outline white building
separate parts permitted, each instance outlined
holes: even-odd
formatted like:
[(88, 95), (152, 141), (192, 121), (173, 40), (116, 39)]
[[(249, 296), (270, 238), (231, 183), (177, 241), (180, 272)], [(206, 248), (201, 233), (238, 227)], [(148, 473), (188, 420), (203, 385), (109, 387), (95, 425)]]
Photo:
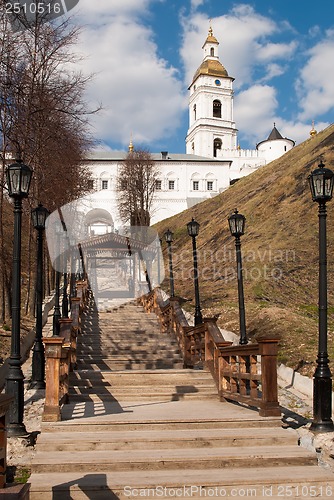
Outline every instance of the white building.
[[(208, 198), (215, 196), (229, 187), (231, 183), (284, 154), (294, 146), (293, 140), (282, 137), (275, 125), (267, 140), (261, 141), (254, 150), (241, 150), (237, 144), (237, 131), (233, 115), (233, 79), (218, 59), (218, 42), (210, 28), (208, 36), (203, 46), (203, 61), (195, 74), (189, 89), (190, 93), (189, 104), (189, 127), (186, 139), (186, 154), (176, 154), (165, 152), (152, 154), (160, 173), (160, 177), (156, 186), (156, 195), (152, 215), (152, 224), (172, 216)], [(122, 226), (118, 213), (116, 199), (116, 181), (119, 167), (128, 152), (113, 152), (91, 153), (85, 161), (92, 168), (96, 192), (83, 199), (80, 208), (86, 218), (86, 224), (93, 234), (101, 234)]]

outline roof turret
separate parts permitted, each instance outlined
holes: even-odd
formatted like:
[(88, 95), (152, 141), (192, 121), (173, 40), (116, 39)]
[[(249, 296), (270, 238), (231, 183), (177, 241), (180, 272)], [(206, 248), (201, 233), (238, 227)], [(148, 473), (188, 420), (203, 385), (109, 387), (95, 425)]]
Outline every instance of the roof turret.
[(199, 67), (196, 71), (193, 78), (193, 84), (200, 75), (207, 75), (220, 78), (230, 78), (226, 69), (219, 60), (218, 53), (218, 48), (219, 42), (213, 34), (213, 32), (211, 25), (208, 34), (203, 46), (204, 53), (204, 57), (203, 61)]
[(274, 140), (283, 139), (282, 135), (280, 133), (276, 127), (275, 123), (274, 121), (274, 126), (267, 140)]
[(213, 43), (219, 45), (219, 43), (215, 36), (213, 34), (213, 30), (211, 26), (210, 26), (207, 38), (202, 47), (203, 48), (208, 43)]

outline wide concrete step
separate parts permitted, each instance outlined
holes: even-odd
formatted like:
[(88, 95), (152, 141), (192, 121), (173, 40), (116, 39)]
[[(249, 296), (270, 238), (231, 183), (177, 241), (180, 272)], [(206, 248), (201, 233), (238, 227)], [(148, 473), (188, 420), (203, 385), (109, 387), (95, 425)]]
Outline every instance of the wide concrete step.
[(45, 451), (37, 452), (33, 462), (33, 472), (39, 472), (90, 472), (130, 470), (149, 470), (153, 471), (167, 469), (205, 469), (210, 468), (257, 467), (260, 463), (262, 467), (294, 465), (317, 465), (317, 459), (315, 454), (296, 446), (287, 445), (278, 447), (267, 446), (227, 447), (185, 449), (117, 450), (98, 450), (91, 453), (78, 451), (63, 452), (55, 451), (51, 454)]
[(105, 339), (112, 341), (116, 340), (119, 341), (125, 340), (129, 338), (134, 341), (137, 339), (143, 339), (149, 341), (147, 342), (157, 340), (161, 337), (162, 340), (165, 341), (169, 339), (172, 341), (176, 340), (174, 336), (169, 336), (165, 334), (162, 335), (155, 327), (146, 326), (146, 327), (136, 329), (132, 327), (130, 328), (125, 328), (123, 324), (123, 327), (118, 327), (114, 329), (109, 328), (105, 329), (101, 332), (97, 329), (91, 334), (82, 334), (80, 338), (84, 342), (94, 341), (98, 339), (104, 340)]
[(92, 352), (90, 353), (86, 352), (84, 355), (78, 354), (78, 359), (81, 361), (86, 361), (90, 362), (90, 360), (101, 361), (105, 359), (105, 357), (111, 359), (115, 361), (123, 361), (144, 362), (146, 363), (150, 361), (163, 361), (167, 363), (174, 362), (181, 362), (181, 357), (178, 353), (170, 352), (166, 351), (165, 353), (159, 352), (141, 352), (143, 353), (135, 352), (134, 353), (126, 352), (117, 354), (107, 353), (101, 356), (97, 353)]
[(137, 349), (142, 351), (156, 349), (166, 350), (166, 349), (179, 351), (179, 345), (175, 342), (166, 342), (168, 341), (161, 342), (157, 339), (147, 341), (144, 339), (136, 339), (132, 340), (127, 338), (119, 341), (115, 339), (108, 341), (93, 341), (85, 343), (78, 343), (78, 352), (88, 350), (100, 350), (105, 349), (117, 351), (126, 349), (130, 350)]
[(176, 370), (138, 370), (134, 373), (130, 371), (101, 371), (97, 372), (97, 370), (75, 371), (70, 374), (70, 384), (80, 386), (95, 386), (98, 382), (102, 380), (109, 383), (113, 386), (150, 386), (170, 385), (177, 386), (189, 385), (204, 386), (210, 386), (215, 387), (213, 379), (210, 373), (204, 370), (190, 370), (186, 369)]
[[(196, 418), (195, 414), (192, 418), (181, 418), (175, 419), (167, 417), (168, 413), (167, 409), (166, 419), (137, 419), (133, 418), (129, 419), (125, 416), (133, 414), (133, 408), (138, 408), (138, 403), (136, 402), (123, 408), (123, 411), (130, 413), (117, 413), (118, 407), (115, 403), (105, 408), (107, 415), (98, 417), (79, 418), (74, 422), (70, 419), (73, 414), (79, 415), (81, 410), (84, 414), (89, 412), (93, 413), (94, 409), (88, 410), (80, 404), (70, 403), (65, 407), (65, 419), (60, 422), (43, 424), (42, 433), (57, 433), (60, 435), (65, 432), (77, 433), (78, 432), (90, 432), (97, 433), (101, 432), (105, 435), (110, 432), (137, 431), (154, 431), (163, 432), (167, 430), (178, 431), (205, 429), (218, 429), (222, 431), (233, 429), (233, 430), (248, 429), (251, 435), (255, 428), (265, 430), (269, 428), (274, 428), (280, 432), (282, 423), (279, 417), (256, 418), (246, 417), (243, 420), (232, 417), (228, 418)], [(113, 417), (109, 415), (116, 415), (117, 419)], [(66, 419), (67, 413), (69, 420)], [(221, 406), (225, 403), (219, 403)]]
[(92, 339), (84, 339), (78, 343), (80, 347), (87, 347), (102, 346), (104, 345), (114, 347), (119, 347), (130, 346), (134, 345), (143, 346), (146, 344), (152, 346), (159, 345), (163, 347), (169, 346), (178, 347), (177, 341), (165, 339), (161, 339), (157, 336), (147, 339), (143, 336), (134, 336), (132, 338), (126, 334), (122, 337), (112, 336), (110, 338), (102, 337), (104, 338), (96, 337)]
[[(195, 392), (183, 393), (173, 392), (175, 393), (169, 392), (164, 394), (153, 392), (141, 394), (136, 394), (136, 400), (138, 403), (144, 401), (148, 404), (153, 404), (153, 402), (157, 402), (161, 403), (172, 402), (183, 400), (200, 400), (204, 401), (213, 400), (217, 400), (218, 396), (216, 392), (204, 393), (200, 394)], [(70, 393), (69, 397), (71, 402), (108, 402), (112, 401), (120, 403), (130, 402), (134, 400), (134, 395), (123, 392), (115, 393), (113, 392), (97, 393), (91, 392), (93, 393)]]
[(264, 469), (260, 467), (248, 468), (231, 468), (196, 470), (181, 469), (156, 471), (153, 475), (150, 471), (129, 471), (111, 472), (103, 471), (91, 474), (66, 472), (50, 474), (49, 473), (33, 474), (30, 495), (30, 500), (62, 500), (67, 497), (76, 500), (81, 500), (89, 498), (97, 500), (137, 498), (164, 498), (193, 499), (233, 497), (237, 499), (246, 498), (262, 499), (295, 498), (306, 499), (315, 498), (332, 498), (334, 490), (334, 477), (330, 480), (331, 474), (319, 467), (309, 466), (283, 466), (278, 469), (272, 465)]
[(181, 356), (179, 349), (174, 349), (170, 346), (165, 346), (162, 348), (153, 345), (150, 349), (147, 345), (142, 348), (139, 346), (131, 346), (133, 347), (126, 346), (123, 348), (116, 349), (112, 346), (103, 347), (105, 346), (80, 349), (77, 350), (77, 356), (81, 358), (87, 356), (97, 356), (102, 358), (107, 357), (120, 358), (129, 357), (129, 358), (144, 357), (142, 358), (150, 357), (153, 359), (155, 357), (167, 357), (171, 356), (180, 358)]
[(142, 361), (127, 359), (117, 359), (119, 360), (101, 358), (101, 359), (92, 358), (82, 359), (77, 359), (78, 368), (84, 370), (89, 369), (104, 370), (107, 368), (117, 371), (122, 370), (162, 369), (179, 369), (183, 367), (183, 361), (179, 361), (178, 359), (167, 360), (163, 359), (151, 360), (142, 360)]
[(216, 429), (212, 429), (152, 430), (124, 431), (111, 431), (107, 433), (85, 432), (64, 432), (60, 434), (48, 433), (42, 433), (38, 438), (38, 450), (51, 452), (56, 451), (91, 451), (96, 450), (159, 449), (219, 447), (258, 446), (297, 445), (297, 437), (295, 433), (286, 430), (274, 428), (256, 428), (251, 430), (251, 440), (249, 429), (242, 428), (238, 429)]

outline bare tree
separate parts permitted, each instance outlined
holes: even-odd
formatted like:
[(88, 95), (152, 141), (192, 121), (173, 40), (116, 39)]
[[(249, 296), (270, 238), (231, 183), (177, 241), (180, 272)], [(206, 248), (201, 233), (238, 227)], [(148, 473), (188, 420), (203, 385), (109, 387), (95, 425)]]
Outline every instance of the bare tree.
[[(92, 144), (88, 129), (88, 117), (91, 112), (87, 107), (83, 95), (88, 78), (73, 69), (77, 59), (73, 51), (78, 35), (78, 29), (72, 26), (69, 19), (47, 23), (43, 17), (37, 14), (33, 22), (26, 23), (26, 29), (15, 31), (10, 24), (6, 12), (6, 2), (2, 0), (0, 6), (0, 136), (1, 163), (0, 194), (0, 292), (3, 298), (0, 304), (0, 317), (4, 322), (6, 303), (4, 297), (8, 297), (7, 306), (10, 299), (11, 278), (10, 274), (11, 264), (11, 221), (12, 213), (5, 195), (4, 171), (9, 157), (15, 160), (16, 155), (20, 155), (23, 161), (33, 167), (34, 173), (28, 200), (24, 200), (24, 224), (30, 224), (30, 210), (40, 201), (51, 211), (85, 194), (89, 189), (91, 177), (88, 168), (82, 167), (82, 157)], [(35, 267), (32, 261), (35, 254), (33, 244), (34, 231), (26, 231), (23, 238), (22, 265), (23, 272), (28, 276), (27, 283), (33, 283), (31, 276)], [(29, 298), (29, 289), (25, 295)]]
[(117, 199), (118, 207), (121, 219), (124, 223), (129, 223), (133, 226), (149, 226), (152, 214), (153, 206), (153, 201), (156, 188), (156, 182), (159, 176), (159, 172), (157, 167), (150, 152), (144, 149), (137, 149), (139, 150), (130, 151), (118, 170), (117, 185)]

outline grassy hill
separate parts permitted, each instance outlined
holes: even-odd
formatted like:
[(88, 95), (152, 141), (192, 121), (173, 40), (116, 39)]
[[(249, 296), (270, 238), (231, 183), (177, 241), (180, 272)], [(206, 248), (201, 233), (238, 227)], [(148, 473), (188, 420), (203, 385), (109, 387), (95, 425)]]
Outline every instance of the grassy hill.
[[(236, 208), (246, 216), (246, 229), (242, 244), (247, 331), (251, 338), (264, 333), (280, 337), (280, 360), (304, 374), (313, 374), (317, 352), (318, 334), (317, 316), (318, 286), (318, 205), (312, 201), (307, 178), (322, 158), (328, 168), (334, 169), (334, 124), (325, 130), (296, 147), (282, 157), (239, 181), (223, 193), (156, 225), (161, 238), (168, 227), (174, 232), (173, 255), (175, 279), (175, 293), (187, 298), (193, 298), (191, 238), (187, 235), (186, 224), (194, 217), (200, 224), (200, 232), (197, 239), (201, 304), (204, 315), (220, 314), (218, 325), (239, 334), (237, 288), (234, 239), (229, 232), (227, 218)], [(327, 229), (328, 233), (329, 327), (328, 338), (329, 354), (334, 367), (334, 201), (328, 203)], [(186, 304), (186, 308), (193, 311), (194, 301)], [(162, 285), (168, 290), (168, 280)]]

